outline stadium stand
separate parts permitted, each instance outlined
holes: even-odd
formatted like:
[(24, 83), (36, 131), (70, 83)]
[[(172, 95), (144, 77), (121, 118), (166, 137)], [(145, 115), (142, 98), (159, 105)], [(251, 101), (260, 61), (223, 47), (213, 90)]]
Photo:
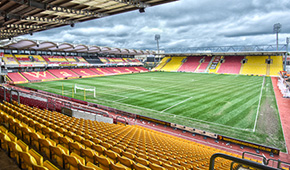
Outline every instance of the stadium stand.
[(114, 58), (114, 61), (119, 65), (124, 65), (125, 63), (123, 59), (121, 58)]
[(143, 67), (139, 66), (140, 67), (127, 67), (127, 69), (128, 69), (132, 72), (146, 72), (149, 70)]
[(117, 74), (121, 73), (123, 72), (119, 70), (118, 67), (106, 67), (105, 69), (112, 73)]
[(207, 56), (203, 57), (203, 59), (204, 60), (198, 67), (196, 71), (197, 72), (206, 72), (206, 70), (209, 65), (212, 58), (211, 56)]
[(270, 65), (270, 76), (278, 76), (280, 71), (283, 70), (283, 64), (282, 66), (283, 62), (283, 57), (281, 56), (271, 56), (272, 61)]
[(164, 57), (155, 68), (152, 69), (152, 71), (156, 71), (160, 70), (170, 61), (171, 57)]
[(145, 72), (149, 71), (147, 68), (140, 66), (136, 67), (134, 67), (137, 71), (141, 71)]
[[(7, 129), (1, 125), (1, 148), (10, 152), (11, 156), (19, 160), (18, 164), (23, 168), (32, 169), (36, 169), (36, 167), (51, 167), (48, 169), (57, 169), (57, 167), (68, 169), (81, 169), (84, 167), (92, 167), (96, 169), (151, 169), (155, 170), (176, 169), (208, 169), (211, 155), (218, 152), (230, 154), (236, 157), (241, 157), (241, 156), (210, 147), (166, 134), (135, 125), (131, 125), (125, 126), (69, 117), (60, 113), (31, 107), (15, 102), (12, 104), (4, 101), (4, 104), (0, 104), (0, 119), (1, 123), (8, 124)], [(217, 159), (214, 169), (229, 169), (231, 165), (231, 161), (223, 159)], [(237, 164), (233, 165), (236, 169)]]
[(221, 62), (220, 64), (220, 60), (224, 57), (222, 56), (214, 56), (214, 58), (208, 70), (209, 73), (216, 73), (219, 69)]
[(242, 59), (244, 59), (244, 56), (224, 56), (223, 61), (225, 62), (221, 63), (221, 64), (218, 71), (216, 72), (218, 73), (222, 73), (239, 74), (240, 72), (240, 71), (242, 64)]
[(83, 57), (77, 56), (65, 56), (65, 59), (72, 64), (79, 64), (88, 65), (89, 64)]
[(88, 68), (74, 68), (76, 69), (71, 69), (71, 71), (72, 71), (80, 76), (85, 77), (89, 77), (99, 75), (97, 73), (92, 71)]
[(99, 59), (100, 59), (102, 63), (107, 64), (109, 64), (109, 60), (105, 57), (99, 57)]
[(49, 69), (51, 70), (47, 70), (56, 77), (59, 78), (77, 78), (80, 76), (76, 74), (75, 73), (68, 69)]
[(85, 60), (90, 64), (105, 64), (97, 57), (93, 57), (93, 58), (89, 56), (84, 56), (83, 60), (84, 59)]
[(167, 71), (177, 71), (180, 67), (182, 65), (182, 61), (187, 58), (185, 57), (172, 57), (171, 60), (160, 70)]
[(20, 64), (46, 64), (45, 60), (39, 55), (25, 55), (15, 54), (15, 58), (17, 59)]
[(43, 57), (45, 61), (49, 64), (70, 64), (66, 59), (65, 57), (61, 56), (50, 56), (44, 55), (41, 57)]
[(3, 60), (6, 65), (18, 65), (19, 64), (17, 60), (16, 60), (12, 54), (4, 54)]
[(41, 71), (37, 72), (23, 72), (21, 73), (27, 80), (32, 81), (36, 81), (51, 80), (55, 79), (57, 78), (53, 76), (50, 72), (46, 71)]
[(12, 81), (14, 83), (24, 83), (29, 81), (24, 77), (24, 76), (17, 72), (13, 73), (8, 73), (7, 75), (11, 82)]
[(199, 64), (200, 60), (204, 57), (200, 56), (195, 56), (197, 57), (187, 57), (186, 63), (185, 61), (182, 66), (178, 69), (178, 71), (191, 72), (195, 72), (196, 68), (198, 67), (200, 63)]
[(112, 75), (113, 73), (109, 71), (104, 68), (91, 68), (89, 69), (95, 72), (100, 75)]
[(263, 75), (267, 75), (267, 66), (266, 59), (268, 59), (268, 56), (246, 56), (245, 59), (247, 59), (247, 62), (243, 64), (241, 72), (241, 74), (246, 74)]
[(131, 73), (132, 71), (128, 68), (130, 67), (117, 67), (116, 69), (118, 70), (122, 73)]

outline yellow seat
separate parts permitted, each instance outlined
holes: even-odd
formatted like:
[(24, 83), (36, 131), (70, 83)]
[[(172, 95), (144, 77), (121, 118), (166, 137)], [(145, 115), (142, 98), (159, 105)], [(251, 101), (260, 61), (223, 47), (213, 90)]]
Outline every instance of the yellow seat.
[(63, 154), (64, 165), (63, 168), (65, 169), (74, 170), (78, 170), (78, 166), (80, 163), (85, 164), (84, 159), (82, 162), (72, 153), (71, 155)]
[(33, 170), (49, 170), (49, 169), (43, 166), (39, 165), (32, 164)]
[(66, 148), (65, 150), (64, 147), (60, 145), (56, 145), (58, 146), (49, 146), (50, 152), (51, 152), (51, 156), (50, 159), (54, 161), (57, 161), (55, 162), (59, 165), (57, 166), (63, 167), (63, 156), (61, 155), (65, 154), (69, 154), (69, 152)]
[(92, 149), (96, 151), (100, 154), (103, 155), (105, 150), (106, 150), (106, 148), (102, 146), (97, 144), (93, 144), (92, 147)]
[(44, 127), (41, 129), (41, 133), (46, 137), (50, 138), (50, 132), (52, 132), (52, 130), (50, 128)]
[(149, 161), (144, 159), (140, 157), (135, 157), (134, 161), (141, 164), (145, 166), (148, 166), (150, 162)]
[(47, 160), (43, 163), (43, 166), (47, 168), (49, 170), (59, 170), (57, 167)]
[(59, 144), (59, 137), (60, 137), (63, 135), (55, 131), (51, 131), (49, 137), (50, 135), (50, 139), (54, 141), (55, 141), (56, 144)]
[(68, 148), (69, 148), (69, 144), (68, 146), (69, 142), (73, 142), (74, 141), (70, 138), (65, 136), (57, 138), (59, 139), (59, 144), (60, 144), (65, 147)]
[(80, 155), (80, 149), (84, 147), (79, 143), (77, 142), (69, 142), (68, 146), (69, 144), (69, 150), (70, 152), (74, 152), (79, 155)]
[(9, 151), (8, 149), (8, 153), (9, 157), (10, 157), (15, 160), (19, 163), (19, 157), (18, 152), (23, 152), (22, 148), (16, 143), (12, 141), (7, 141)]
[(7, 137), (9, 136), (1, 132), (0, 133), (0, 140), (1, 148), (6, 151), (8, 151), (8, 141), (11, 141), (9, 137)]
[(81, 154), (79, 155), (81, 156), (86, 160), (84, 161), (89, 162), (96, 163), (95, 159), (95, 155), (99, 153), (97, 152), (96, 152), (89, 148), (85, 149), (86, 148), (81, 148), (80, 151)]
[(30, 134), (29, 132), (30, 140), (30, 146), (35, 149), (39, 151), (39, 139), (43, 139), (45, 137), (41, 135), (43, 134), (41, 134), (37, 132), (35, 133), (36, 132), (31, 132)]
[(91, 148), (91, 147), (94, 143), (91, 141), (87, 139), (83, 140), (82, 139), (81, 144), (82, 144), (87, 148)]
[(77, 135), (73, 135), (72, 138), (73, 140), (79, 142), (80, 144), (82, 140), (83, 140), (85, 139), (81, 136)]
[(123, 152), (122, 155), (132, 160), (134, 160), (136, 156), (134, 154), (127, 152)]
[(111, 170), (131, 170), (131, 168), (129, 168), (123, 165), (118, 163), (119, 164), (116, 164), (112, 163), (111, 166)]
[(135, 153), (137, 154), (135, 155), (139, 157), (147, 160), (148, 158), (148, 156), (142, 153), (138, 152), (139, 153)]
[(165, 168), (153, 163), (149, 163), (149, 167), (153, 170), (167, 170)]
[[(125, 152), (121, 149), (117, 147), (114, 147), (110, 148), (111, 150), (119, 154), (123, 154), (121, 153)], [(130, 159), (131, 159), (131, 158), (130, 157)]]
[(25, 143), (29, 144), (30, 142), (30, 138), (29, 133), (31, 133), (32, 132), (30, 128), (26, 127), (22, 127), (21, 129), (22, 133), (22, 139)]
[(177, 170), (177, 168), (165, 163), (164, 162), (162, 166), (168, 170)]
[(133, 162), (132, 160), (127, 158), (123, 156), (118, 156), (118, 159), (119, 163), (120, 163), (125, 166), (129, 168), (132, 168)]
[(109, 150), (105, 150), (104, 153), (104, 155), (108, 157), (113, 163), (116, 163), (117, 161), (118, 156), (121, 156), (113, 151)]
[(111, 163), (109, 159), (105, 157), (96, 155), (95, 158), (96, 156), (96, 160), (100, 168), (104, 169), (105, 170), (110, 170), (110, 165)]
[(33, 170), (33, 165), (37, 165), (37, 162), (34, 157), (29, 154), (30, 153), (24, 152), (19, 152), (20, 164), (20, 168), (22, 169)]
[(10, 139), (12, 141), (16, 142), (17, 140), (17, 138), (13, 133), (9, 132), (8, 131), (7, 135)]
[(162, 162), (157, 159), (153, 158), (149, 156), (148, 160), (152, 163), (154, 163), (158, 165), (162, 166)]
[(90, 162), (88, 162), (86, 166), (82, 164), (79, 164), (79, 170), (102, 170), (102, 169)]
[(138, 163), (134, 163), (133, 165), (133, 169), (138, 170), (149, 170), (151, 169), (143, 165)]
[(41, 131), (41, 129), (45, 127), (45, 126), (39, 123), (36, 123), (34, 128), (37, 132), (40, 131)]
[(39, 149), (40, 153), (46, 155), (48, 157), (50, 157), (50, 151), (49, 147), (51, 146), (55, 146), (56, 145), (55, 142), (47, 138), (48, 139), (43, 139), (41, 138), (38, 140), (39, 144)]
[(41, 165), (42, 167), (43, 163), (43, 157), (33, 149), (31, 149), (27, 152), (33, 157), (34, 157), (35, 161), (36, 159), (37, 165)]

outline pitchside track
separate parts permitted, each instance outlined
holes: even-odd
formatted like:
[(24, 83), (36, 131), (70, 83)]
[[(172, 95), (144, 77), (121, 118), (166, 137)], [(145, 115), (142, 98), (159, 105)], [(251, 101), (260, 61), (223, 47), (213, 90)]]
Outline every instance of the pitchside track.
[(75, 84), (82, 84), (96, 88), (96, 97), (90, 92), (86, 92), (86, 100), (92, 102), (130, 112), (155, 118), (224, 135), (244, 140), (278, 148), (285, 152), (285, 144), (275, 97), (271, 80), (271, 78), (267, 77), (235, 75), (227, 75), (186, 73), (152, 72), (148, 73), (132, 74), (91, 78), (22, 84), (25, 86), (68, 96), (84, 100), (84, 91), (79, 91), (75, 94), (72, 94), (73, 90)]

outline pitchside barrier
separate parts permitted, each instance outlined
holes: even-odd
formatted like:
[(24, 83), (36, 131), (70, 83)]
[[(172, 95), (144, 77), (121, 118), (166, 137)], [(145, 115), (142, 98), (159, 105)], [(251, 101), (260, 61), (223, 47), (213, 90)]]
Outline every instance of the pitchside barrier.
[(185, 126), (172, 123), (171, 122), (171, 127), (186, 131), (196, 134), (203, 135), (201, 136), (206, 136), (214, 139), (218, 139), (217, 138), (218, 135), (214, 133), (208, 132), (201, 130), (190, 127), (187, 127)]
[(275, 155), (279, 155), (280, 151), (279, 149), (266, 146), (262, 145), (249, 142), (245, 141), (232, 138), (220, 135), (218, 135), (218, 139), (224, 141), (233, 143), (244, 146), (256, 149), (263, 151), (264, 151), (275, 154)]

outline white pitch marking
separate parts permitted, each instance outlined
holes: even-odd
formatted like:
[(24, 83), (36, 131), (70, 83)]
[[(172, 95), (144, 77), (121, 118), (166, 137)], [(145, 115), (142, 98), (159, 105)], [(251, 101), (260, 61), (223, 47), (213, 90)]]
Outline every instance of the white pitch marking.
[(162, 114), (163, 112), (172, 108), (178, 105), (187, 101), (191, 99), (193, 97), (191, 97), (178, 103), (176, 103), (176, 104), (161, 111)]
[(257, 121), (259, 113), (260, 106), (262, 95), (264, 85), (265, 81), (265, 76), (264, 76), (261, 88), (259, 100), (257, 111), (256, 116), (254, 127), (253, 132), (257, 131), (256, 130)]

